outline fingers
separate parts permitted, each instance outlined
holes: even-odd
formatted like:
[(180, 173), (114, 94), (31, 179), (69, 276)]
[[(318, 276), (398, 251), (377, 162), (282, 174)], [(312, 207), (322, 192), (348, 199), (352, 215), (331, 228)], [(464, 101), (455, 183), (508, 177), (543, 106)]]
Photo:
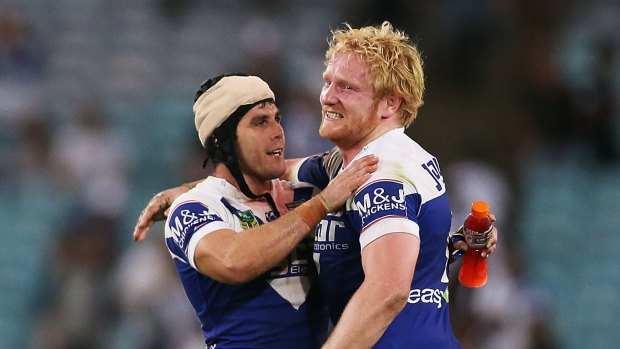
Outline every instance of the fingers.
[(337, 208), (344, 204), (352, 192), (369, 179), (371, 175), (377, 168), (378, 158), (372, 154), (359, 159), (349, 164), (345, 170), (335, 177), (323, 191), (321, 196), (324, 200), (327, 207), (332, 208)]
[(373, 172), (372, 167), (378, 164), (379, 159), (374, 154), (370, 154), (358, 159), (352, 163), (346, 168), (344, 172), (355, 172), (365, 168), (369, 173)]
[(486, 258), (490, 256), (495, 250), (495, 247), (492, 247), (494, 248), (483, 250), (485, 251), (481, 252), (481, 257)]
[(149, 201), (147, 205), (141, 213), (134, 229), (133, 236), (134, 241), (143, 241), (151, 227), (158, 221), (166, 220), (171, 205), (176, 198), (194, 187), (200, 181), (197, 181), (176, 187), (164, 190), (153, 196)]
[(347, 167), (344, 172), (348, 172), (347, 176), (355, 178), (357, 183), (359, 180), (363, 180), (357, 184), (358, 186), (368, 179), (372, 173), (377, 170), (379, 159), (375, 155), (371, 154), (361, 158), (357, 160)]
[[(487, 243), (481, 253), (481, 257), (485, 258), (492, 254), (496, 250), (497, 246), (497, 240), (498, 232), (496, 227), (492, 227), (491, 234)], [(452, 242), (453, 246), (456, 250), (467, 251), (469, 247), (464, 240), (457, 240), (452, 237)], [(458, 231), (454, 233), (455, 235), (459, 232), (464, 228), (462, 226)]]
[(369, 179), (371, 175), (371, 173), (367, 172), (357, 172), (349, 177), (350, 181), (348, 187), (349, 191), (353, 191)]
[[(494, 226), (491, 232), (491, 236), (488, 241), (485, 250), (482, 251), (481, 256), (485, 258), (489, 256), (491, 254), (496, 250), (497, 238), (497, 230)], [(496, 218), (494, 214), (491, 212), (489, 212), (489, 217), (492, 222), (496, 222)]]
[(133, 232), (133, 237), (134, 241), (143, 241), (151, 227), (153, 226), (155, 222), (162, 219), (162, 210), (168, 206), (166, 197), (162, 193), (158, 193), (150, 200), (145, 208), (141, 212)]
[(151, 221), (146, 224), (138, 225), (136, 226), (134, 230), (133, 237), (134, 241), (138, 242), (144, 240), (148, 232), (154, 223)]
[(464, 241), (457, 241), (453, 243), (455, 249), (465, 251), (467, 251), (468, 247), (467, 243)]
[(348, 165), (347, 168), (336, 178), (347, 179), (348, 181), (348, 187), (352, 190), (356, 188), (363, 183), (369, 178), (371, 174), (377, 170), (378, 159), (375, 155), (371, 154), (363, 157), (359, 159)]
[(364, 172), (358, 171), (358, 172), (350, 176), (350, 180), (348, 185), (348, 189), (351, 193), (352, 192), (361, 185), (370, 179), (372, 172)]
[(497, 247), (497, 237), (498, 235), (497, 228), (493, 227), (491, 233), (491, 237), (490, 237), (485, 249), (481, 254), (482, 257), (487, 257), (495, 251)]
[(142, 241), (144, 237), (143, 236), (143, 231), (145, 224), (143, 220), (144, 214), (144, 209), (140, 214), (138, 218), (138, 220), (134, 228), (133, 235), (133, 240), (136, 241)]
[[(134, 241), (143, 241), (154, 222), (151, 218), (153, 214), (151, 209), (150, 211), (148, 206), (142, 212), (139, 217), (138, 221), (134, 229), (133, 236)], [(149, 214), (146, 213), (151, 211)]]
[(364, 168), (366, 169), (366, 173), (371, 173), (375, 171), (379, 160), (374, 154), (370, 154), (370, 155), (365, 156), (357, 160), (355, 163), (359, 168)]
[(496, 244), (498, 240), (498, 231), (496, 227), (493, 227), (491, 232), (491, 236), (487, 245), (487, 248), (489, 248), (492, 246), (496, 245)]

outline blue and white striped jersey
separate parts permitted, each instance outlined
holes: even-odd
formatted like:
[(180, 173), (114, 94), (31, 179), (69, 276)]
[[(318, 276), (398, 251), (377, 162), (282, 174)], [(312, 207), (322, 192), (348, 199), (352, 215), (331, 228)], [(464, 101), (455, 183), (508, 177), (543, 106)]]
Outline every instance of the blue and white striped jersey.
[[(328, 215), (317, 227), (315, 234), (314, 258), (317, 265), (324, 295), (333, 321), (337, 321), (348, 301), (363, 281), (364, 275), (361, 263), (361, 251), (372, 241), (392, 232), (407, 232), (420, 238), (420, 249), (408, 301), (404, 309), (395, 319), (374, 348), (461, 348), (452, 332), (448, 307), (448, 255), (447, 242), (452, 216), (444, 183), (437, 159), (404, 134), (404, 129), (400, 128), (387, 133), (365, 146), (356, 159), (372, 153), (379, 157), (378, 170), (347, 201), (345, 209), (337, 213)], [(296, 179), (324, 186), (328, 175), (322, 157), (309, 157), (296, 170)]]
[[(312, 258), (312, 236), (301, 242), (285, 261), (263, 275), (247, 283), (236, 285), (225, 284), (214, 280), (198, 271), (194, 263), (194, 253), (198, 241), (210, 232), (220, 229), (230, 229), (240, 232), (276, 219), (272, 209), (265, 201), (249, 199), (235, 187), (222, 178), (209, 177), (193, 189), (179, 197), (173, 202), (165, 228), (166, 243), (178, 271), (186, 293), (201, 323), (207, 345), (214, 345), (218, 348), (302, 348), (310, 349), (319, 347), (325, 339), (327, 327), (327, 317), (318, 287), (312, 287), (316, 278), (316, 271)], [(316, 192), (316, 188), (306, 183), (293, 184), (274, 179), (272, 195), (279, 211), (283, 214), (299, 203), (309, 199)]]

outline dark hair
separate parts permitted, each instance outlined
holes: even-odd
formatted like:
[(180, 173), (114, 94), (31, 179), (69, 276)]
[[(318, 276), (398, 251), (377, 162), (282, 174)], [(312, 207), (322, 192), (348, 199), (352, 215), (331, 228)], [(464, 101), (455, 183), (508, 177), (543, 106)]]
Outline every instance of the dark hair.
[(245, 114), (255, 106), (255, 104), (250, 105), (243, 105), (238, 108), (217, 128), (213, 132), (207, 140), (205, 145), (207, 156), (207, 161), (211, 160), (214, 164), (221, 163), (228, 165), (237, 160), (235, 144), (237, 140), (237, 135), (236, 130), (239, 122)]

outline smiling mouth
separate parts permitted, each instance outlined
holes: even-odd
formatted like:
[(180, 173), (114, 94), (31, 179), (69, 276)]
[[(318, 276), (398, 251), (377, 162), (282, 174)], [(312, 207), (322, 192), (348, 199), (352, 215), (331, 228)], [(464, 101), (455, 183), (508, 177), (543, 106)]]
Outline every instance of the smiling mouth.
[(277, 149), (270, 152), (267, 152), (268, 155), (273, 156), (282, 156), (283, 152), (283, 149)]
[(336, 120), (339, 119), (343, 119), (343, 115), (338, 113), (332, 112), (325, 112), (325, 117), (328, 119)]

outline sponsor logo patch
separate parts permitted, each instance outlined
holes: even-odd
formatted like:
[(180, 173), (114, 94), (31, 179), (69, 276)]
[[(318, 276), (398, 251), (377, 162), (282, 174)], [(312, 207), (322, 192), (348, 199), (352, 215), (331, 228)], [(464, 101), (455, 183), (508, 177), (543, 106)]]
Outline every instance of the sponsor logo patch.
[(448, 302), (448, 294), (446, 288), (445, 292), (439, 289), (434, 289), (427, 288), (423, 289), (414, 289), (410, 290), (409, 296), (407, 302), (410, 304), (422, 303), (427, 304), (436, 304), (437, 309), (442, 308), (442, 299)]
[(335, 250), (349, 250), (349, 244), (337, 242), (337, 232), (346, 228), (345, 223), (341, 220), (334, 217), (334, 216), (329, 215), (317, 225), (315, 232), (314, 252), (319, 253), (322, 251)]
[(201, 227), (210, 222), (223, 220), (218, 215), (210, 213), (209, 208), (199, 202), (188, 202), (182, 204), (176, 208), (170, 217), (169, 222), (169, 228), (172, 234), (174, 240), (184, 251), (186, 247), (186, 244), (194, 233)]
[(354, 207), (360, 214), (362, 225), (362, 231), (375, 222), (383, 218), (392, 217), (407, 217), (407, 208), (405, 202), (404, 190), (402, 182), (390, 180), (380, 180), (371, 183), (358, 192), (353, 202)]

